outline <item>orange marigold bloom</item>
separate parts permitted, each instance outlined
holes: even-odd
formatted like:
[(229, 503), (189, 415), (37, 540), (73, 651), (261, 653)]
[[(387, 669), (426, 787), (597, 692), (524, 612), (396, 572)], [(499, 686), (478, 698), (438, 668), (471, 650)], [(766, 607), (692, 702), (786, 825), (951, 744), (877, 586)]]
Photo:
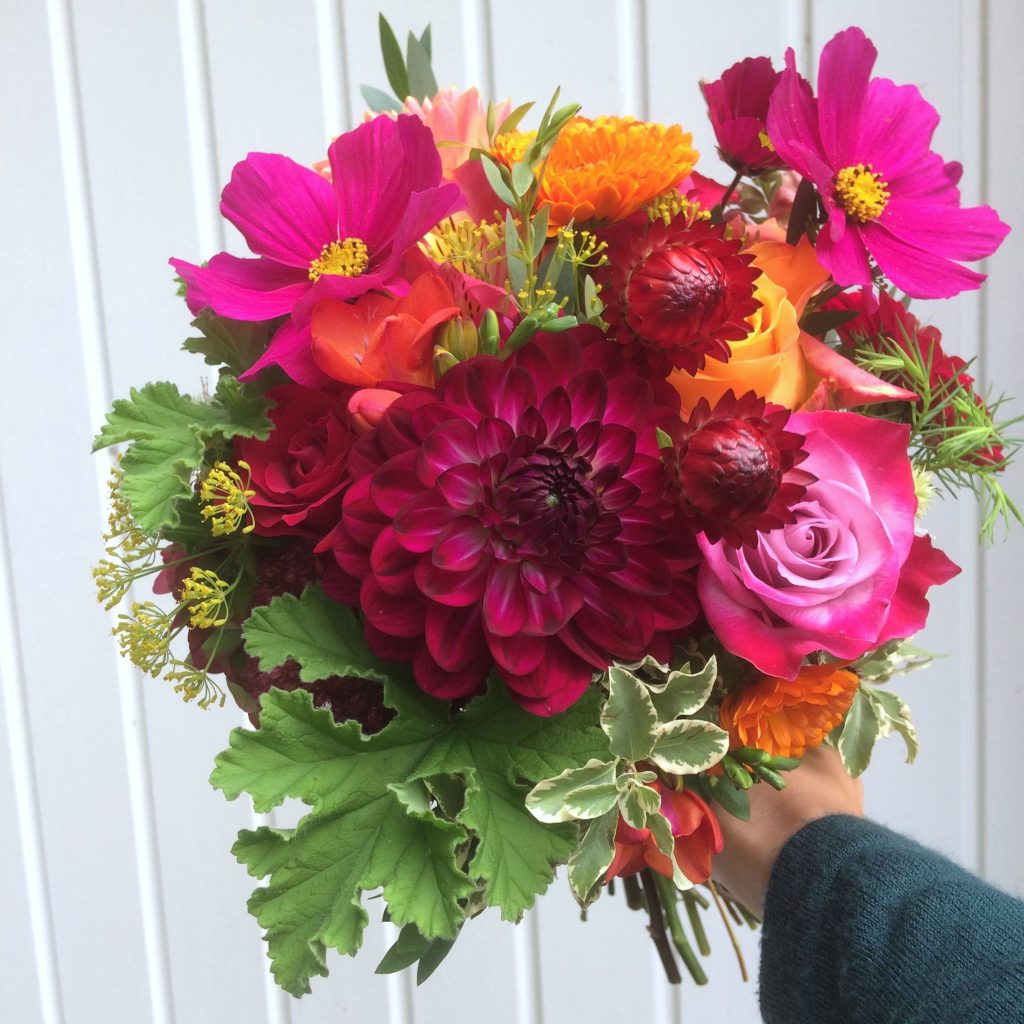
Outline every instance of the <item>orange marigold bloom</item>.
[(819, 746), (829, 732), (839, 724), (852, 704), (859, 682), (858, 675), (841, 664), (805, 665), (793, 680), (766, 676), (757, 683), (730, 694), (723, 702), (720, 711), (720, 725), (730, 732), (731, 746), (755, 746), (773, 756), (801, 757), (807, 749)]
[[(693, 169), (699, 154), (692, 146), (692, 136), (677, 125), (666, 126), (625, 117), (602, 116), (592, 120), (576, 116), (564, 127), (548, 158), (538, 204), (551, 206), (550, 229), (574, 223), (600, 222), (613, 223), (626, 219), (656, 197), (677, 186)], [(522, 156), (535, 134), (516, 131), (498, 135), (494, 145), (494, 157), (509, 166)]]

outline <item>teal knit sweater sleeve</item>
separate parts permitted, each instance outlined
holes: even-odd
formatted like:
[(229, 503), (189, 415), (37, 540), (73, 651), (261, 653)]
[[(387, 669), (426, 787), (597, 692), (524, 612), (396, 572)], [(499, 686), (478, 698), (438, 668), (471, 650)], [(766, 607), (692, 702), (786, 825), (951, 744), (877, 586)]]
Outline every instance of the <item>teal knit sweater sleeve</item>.
[(788, 841), (775, 865), (767, 891), (761, 954), (760, 1003), (765, 1024), (1000, 1024), (1024, 1024), (1024, 904), (996, 890), (939, 855), (876, 824), (845, 816), (832, 816), (807, 825)]

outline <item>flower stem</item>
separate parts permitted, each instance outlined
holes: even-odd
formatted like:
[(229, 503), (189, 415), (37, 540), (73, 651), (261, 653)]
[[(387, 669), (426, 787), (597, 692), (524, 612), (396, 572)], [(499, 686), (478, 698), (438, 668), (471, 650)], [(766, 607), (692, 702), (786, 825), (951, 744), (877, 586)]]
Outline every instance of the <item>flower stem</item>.
[(673, 942), (690, 974), (698, 985), (705, 985), (709, 981), (685, 934), (678, 912), (676, 891), (671, 881), (659, 875), (656, 880), (662, 896), (662, 902)]
[(644, 868), (639, 874), (647, 904), (650, 918), (649, 931), (659, 955), (667, 980), (672, 984), (680, 984), (682, 979), (673, 955), (666, 928), (656, 882), (649, 868)]
[(646, 905), (643, 892), (635, 876), (623, 876), (623, 885), (627, 906), (632, 910), (646, 910)]
[[(699, 951), (704, 956), (710, 955), (710, 947), (702, 921), (696, 893), (692, 890), (683, 894), (683, 900), (685, 904), (688, 917)], [(703, 901), (706, 909), (707, 902)]]
[(720, 221), (724, 216), (724, 212), (743, 176), (743, 172), (737, 171), (733, 179), (725, 191), (722, 198), (715, 208), (712, 214), (712, 220), (716, 222)]
[(707, 885), (711, 893), (716, 906), (722, 918), (731, 941), (740, 969), (742, 980), (746, 982), (750, 979), (743, 954), (726, 912), (721, 898), (713, 881), (709, 879)]

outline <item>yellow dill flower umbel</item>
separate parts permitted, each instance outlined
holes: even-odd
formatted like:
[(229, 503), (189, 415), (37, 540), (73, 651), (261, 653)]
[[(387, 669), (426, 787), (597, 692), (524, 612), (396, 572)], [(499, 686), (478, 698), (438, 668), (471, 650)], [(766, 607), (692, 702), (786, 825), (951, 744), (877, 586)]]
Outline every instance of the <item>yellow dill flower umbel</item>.
[(793, 680), (765, 676), (757, 683), (734, 692), (723, 701), (719, 717), (721, 726), (730, 732), (731, 746), (754, 746), (773, 756), (800, 757), (809, 749), (816, 747), (841, 722), (852, 703), (859, 684), (858, 675), (841, 664), (805, 665)]
[(232, 588), (214, 572), (193, 566), (190, 571), (190, 577), (184, 581), (181, 602), (188, 607), (191, 626), (197, 628), (217, 628), (225, 624), (228, 618), (227, 595)]
[(248, 533), (255, 528), (255, 518), (249, 506), (249, 500), (256, 492), (248, 487), (249, 464), (241, 460), (236, 464), (247, 473), (247, 479), (244, 484), (237, 471), (229, 464), (221, 461), (214, 464), (200, 487), (200, 498), (207, 505), (202, 510), (202, 517), (211, 521), (212, 535), (219, 536), (235, 532), (244, 520), (248, 520), (241, 532)]
[[(679, 184), (695, 166), (699, 154), (692, 146), (692, 135), (678, 126), (645, 122), (626, 117), (599, 117), (592, 120), (578, 116), (565, 125), (547, 159), (537, 204), (550, 206), (550, 232), (569, 223), (614, 223), (627, 218), (655, 198)], [(515, 131), (499, 135), (494, 142), (494, 157), (509, 166), (522, 158), (534, 134)]]

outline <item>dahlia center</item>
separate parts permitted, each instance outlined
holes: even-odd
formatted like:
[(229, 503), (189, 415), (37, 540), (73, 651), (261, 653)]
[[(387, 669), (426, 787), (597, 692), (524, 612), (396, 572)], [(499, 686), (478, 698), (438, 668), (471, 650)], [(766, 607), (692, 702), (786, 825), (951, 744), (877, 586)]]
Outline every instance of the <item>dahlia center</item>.
[(663, 339), (670, 344), (680, 344), (718, 327), (727, 314), (728, 281), (725, 269), (718, 259), (706, 251), (685, 244), (661, 246), (650, 253), (631, 274), (627, 288), (626, 321), (641, 337)]
[(836, 176), (835, 188), (838, 199), (844, 207), (848, 215), (864, 223), (877, 219), (884, 212), (891, 195), (887, 190), (888, 183), (882, 179), (878, 173), (874, 172), (871, 165), (859, 164), (843, 168)]
[(367, 244), (359, 237), (346, 237), (345, 239), (332, 242), (324, 246), (319, 257), (312, 261), (309, 268), (309, 279), (315, 283), (322, 274), (347, 277), (356, 277), (365, 272), (369, 262)]

